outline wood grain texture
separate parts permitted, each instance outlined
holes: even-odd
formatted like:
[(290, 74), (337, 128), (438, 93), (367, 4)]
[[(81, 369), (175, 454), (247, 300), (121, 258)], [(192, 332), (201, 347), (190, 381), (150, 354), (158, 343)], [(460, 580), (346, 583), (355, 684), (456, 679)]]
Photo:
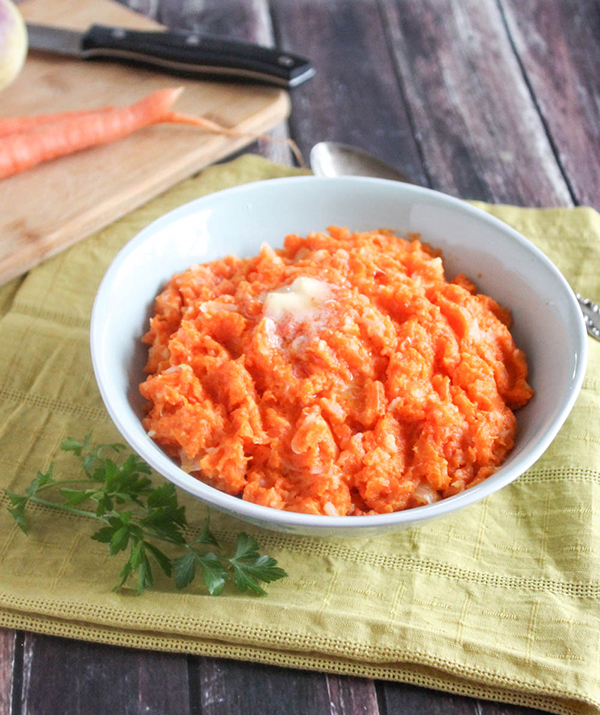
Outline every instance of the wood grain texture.
[[(162, 0), (158, 17), (159, 21), (166, 26), (173, 28), (195, 30), (207, 34), (235, 39), (271, 47), (275, 45), (268, 0), (248, 0), (242, 3), (238, 0), (189, 0), (183, 4), (180, 0)], [(250, 145), (246, 150), (252, 153), (257, 153), (273, 161), (288, 165), (293, 165), (293, 158), (289, 146), (286, 142), (289, 135), (286, 122), (281, 122), (267, 134), (277, 141), (260, 140)]]
[(333, 676), (328, 678), (319, 673), (290, 670), (264, 665), (200, 658), (196, 672), (200, 704), (198, 714), (207, 715), (295, 715), (378, 715), (376, 695), (371, 681)]
[(68, 640), (60, 638), (27, 634), (25, 639), (21, 711), (22, 715), (48, 715), (58, 713), (62, 715), (105, 715), (112, 713), (123, 715), (190, 715), (187, 656), (134, 650)]
[(311, 57), (317, 72), (313, 79), (292, 92), (291, 134), (307, 157), (313, 144), (323, 140), (335, 140), (358, 146), (387, 160), (421, 183), (426, 182), (412, 129), (397, 82), (394, 66), (385, 40), (384, 23), (377, 0), (362, 0), (356, 3), (345, 0), (296, 0), (272, 0), (272, 13), (278, 45), (283, 49)]
[(361, 678), (327, 675), (327, 684), (330, 701), (330, 715), (378, 715), (380, 711), (378, 703), (377, 694), (374, 681)]
[(14, 674), (16, 632), (9, 629), (0, 629), (0, 715), (11, 715), (12, 706), (13, 672)]
[(553, 153), (552, 147), (511, 47), (496, 0), (380, 0), (386, 19), (385, 26), (420, 145), (427, 173), (434, 188), (465, 198), (533, 206), (572, 205), (571, 197)]
[(577, 202), (600, 208), (600, 173), (598, 169), (600, 150), (600, 10), (595, 0), (532, 0), (526, 3), (515, 0), (500, 0), (509, 31), (537, 104), (555, 146), (561, 166)]
[(466, 697), (439, 692), (434, 692), (409, 685), (398, 686), (387, 683), (379, 683), (378, 688), (385, 715), (460, 715), (542, 715), (541, 711), (521, 706), (484, 701)]
[(161, 22), (159, 15), (162, 6), (161, 0), (116, 0), (114, 1), (140, 14), (157, 22)]
[[(0, 282), (4, 282), (109, 223), (201, 168), (231, 154), (252, 141), (247, 134), (261, 133), (284, 119), (289, 109), (287, 93), (271, 87), (195, 81), (169, 77), (155, 71), (102, 62), (90, 63), (32, 52), (17, 81), (2, 94), (2, 115), (22, 115), (128, 103), (164, 86), (182, 85), (186, 90), (177, 104), (177, 110), (207, 117), (241, 132), (239, 139), (182, 126), (160, 125), (146, 128), (121, 141), (83, 151), (37, 167), (0, 183)], [(62, 23), (70, 27), (88, 27), (93, 21), (142, 27), (157, 27), (154, 23), (109, 0), (29, 0), (19, 6), (28, 20)]]

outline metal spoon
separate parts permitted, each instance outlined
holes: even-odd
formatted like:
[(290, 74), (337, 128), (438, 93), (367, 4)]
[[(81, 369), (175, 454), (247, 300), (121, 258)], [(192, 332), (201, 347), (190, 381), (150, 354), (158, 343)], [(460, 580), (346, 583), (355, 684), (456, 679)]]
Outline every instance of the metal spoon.
[[(412, 184), (416, 183), (399, 171), (380, 159), (360, 149), (347, 145), (335, 142), (321, 142), (314, 145), (310, 153), (310, 167), (316, 175), (332, 177), (341, 176), (365, 176), (389, 179)], [(600, 306), (592, 301), (575, 294), (581, 308), (588, 334), (600, 341)]]
[(310, 162), (311, 168), (316, 175), (332, 177), (341, 176), (362, 176), (389, 179), (411, 184), (415, 183), (404, 174), (375, 156), (352, 146), (334, 142), (321, 142), (314, 145), (310, 153)]

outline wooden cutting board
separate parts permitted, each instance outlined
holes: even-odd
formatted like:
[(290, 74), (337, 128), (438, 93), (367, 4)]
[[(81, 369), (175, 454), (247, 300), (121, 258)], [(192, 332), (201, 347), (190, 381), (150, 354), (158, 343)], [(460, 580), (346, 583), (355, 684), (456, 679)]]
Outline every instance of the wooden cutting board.
[[(250, 137), (237, 139), (208, 133), (185, 126), (158, 125), (138, 132), (127, 139), (56, 160), (0, 182), (0, 284), (24, 272), (45, 259), (106, 225), (202, 168), (229, 155), (252, 141)], [(31, 51), (22, 72), (14, 83), (0, 94), (0, 116), (25, 115), (128, 104), (159, 88), (184, 85), (185, 91), (175, 107), (181, 111), (206, 116), (226, 126), (250, 133), (261, 133), (283, 120), (289, 112), (289, 98), (283, 90), (267, 87), (186, 80), (145, 69), (109, 63), (88, 63)], [(81, 30), (94, 22), (140, 29), (161, 28), (156, 23), (109, 0), (28, 0), (18, 6), (26, 20)]]

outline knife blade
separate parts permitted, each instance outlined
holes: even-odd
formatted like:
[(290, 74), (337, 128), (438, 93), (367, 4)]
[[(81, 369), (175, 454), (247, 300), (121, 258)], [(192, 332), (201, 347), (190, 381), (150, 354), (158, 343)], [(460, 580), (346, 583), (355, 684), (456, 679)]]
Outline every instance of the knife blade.
[(179, 30), (143, 31), (94, 24), (83, 32), (42, 25), (27, 23), (30, 49), (75, 57), (85, 60), (112, 60), (153, 67), (170, 73), (185, 76), (266, 83), (291, 89), (311, 78), (316, 73), (310, 60), (289, 53), (244, 42)]

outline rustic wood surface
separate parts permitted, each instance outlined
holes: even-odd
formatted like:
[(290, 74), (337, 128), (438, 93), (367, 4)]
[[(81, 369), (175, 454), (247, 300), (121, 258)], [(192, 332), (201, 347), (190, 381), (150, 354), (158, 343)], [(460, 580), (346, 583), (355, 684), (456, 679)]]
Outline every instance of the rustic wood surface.
[[(292, 114), (287, 126), (276, 129), (276, 136), (292, 136), (306, 154), (315, 142), (326, 139), (348, 142), (377, 153), (419, 181), (456, 196), (534, 206), (586, 204), (600, 208), (600, 117), (600, 12), (597, 0), (257, 0), (127, 0), (129, 6), (169, 26), (198, 29), (267, 44), (310, 56), (317, 66), (318, 76), (292, 93)], [(311, 714), (349, 715), (531, 715), (537, 711), (436, 692), (407, 685), (297, 671), (231, 661), (143, 652), (7, 631), (0, 634), (0, 715), (123, 713), (229, 715)], [(285, 163), (293, 161), (285, 145), (255, 143), (250, 150)]]

